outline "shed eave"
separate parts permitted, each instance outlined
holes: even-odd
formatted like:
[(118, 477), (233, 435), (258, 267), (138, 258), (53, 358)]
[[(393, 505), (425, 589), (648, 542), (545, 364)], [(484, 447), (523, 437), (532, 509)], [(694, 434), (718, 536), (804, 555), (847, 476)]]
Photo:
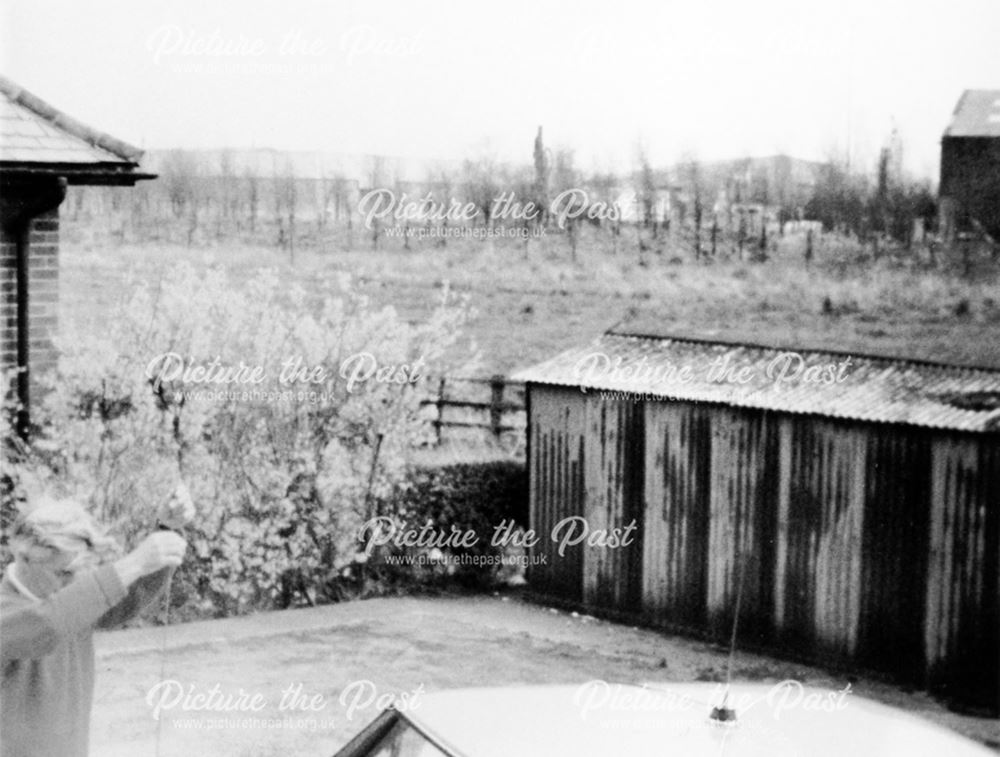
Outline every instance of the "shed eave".
[[(817, 383), (793, 378), (781, 385), (768, 373), (770, 361), (786, 353), (776, 348), (734, 344), (721, 339), (717, 342), (607, 334), (585, 346), (566, 350), (548, 360), (513, 373), (512, 380), (594, 393), (609, 393), (609, 399), (695, 403), (843, 420), (852, 422), (906, 426), (992, 436), (1000, 431), (1000, 370), (892, 358), (851, 356), (842, 359), (843, 375), (835, 381)], [(806, 351), (795, 355), (801, 369), (836, 366), (832, 353)], [(720, 364), (750, 368), (749, 377), (738, 382), (711, 377), (708, 370)], [(676, 373), (683, 367), (687, 375)]]
[(930, 432), (934, 431), (1000, 438), (1000, 420), (988, 419), (984, 422), (964, 424), (935, 423), (911, 419), (890, 419), (879, 417), (870, 417), (858, 414), (813, 411), (773, 407), (761, 404), (729, 402), (719, 398), (695, 398), (659, 392), (635, 392), (626, 388), (590, 385), (586, 386), (528, 377), (522, 374), (517, 374), (511, 379), (523, 382), (528, 390), (535, 387), (578, 391), (583, 398), (604, 392), (636, 393), (645, 395), (643, 402), (678, 403), (750, 411), (789, 417), (808, 417), (874, 426), (886, 426), (917, 429)]

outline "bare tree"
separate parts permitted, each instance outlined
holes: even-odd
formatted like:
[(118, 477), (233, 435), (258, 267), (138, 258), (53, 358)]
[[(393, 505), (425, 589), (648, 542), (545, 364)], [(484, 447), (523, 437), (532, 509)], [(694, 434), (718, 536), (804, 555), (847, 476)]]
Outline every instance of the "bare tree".
[(684, 162), (684, 176), (687, 186), (687, 191), (692, 207), (693, 237), (693, 247), (695, 260), (700, 260), (702, 256), (701, 235), (701, 229), (703, 217), (703, 201), (704, 185), (703, 172), (700, 164), (695, 157), (691, 156)]
[(348, 180), (339, 172), (334, 175), (331, 183), (333, 196), (334, 210), (334, 226), (339, 226), (343, 216), (347, 232), (347, 249), (353, 248), (353, 216), (350, 197), (352, 193)]
[(516, 219), (522, 236), (524, 258), (527, 259), (529, 255), (530, 242), (533, 229), (539, 227), (541, 211), (535, 201), (535, 177), (529, 173), (522, 173), (513, 180), (512, 189), (517, 200), (532, 204), (531, 213), (526, 212), (521, 219)]
[(638, 169), (635, 178), (636, 214), (636, 238), (639, 266), (645, 265), (644, 252), (649, 248), (642, 236), (642, 229), (649, 224), (655, 199), (655, 184), (653, 180), (653, 173), (645, 147), (639, 140), (636, 145), (636, 160)]
[(640, 192), (643, 215), (643, 225), (652, 230), (652, 236), (655, 240), (658, 235), (657, 198), (657, 189), (654, 172), (645, 154), (642, 153), (640, 159)]
[(197, 190), (196, 186), (199, 170), (197, 157), (193, 153), (184, 150), (176, 149), (168, 152), (164, 158), (159, 168), (160, 184), (164, 189), (168, 197), (173, 215), (178, 219), (182, 218), (195, 196)]
[(887, 234), (889, 230), (889, 200), (890, 184), (889, 167), (891, 156), (889, 147), (884, 147), (880, 150), (877, 168), (877, 173), (875, 193), (870, 203), (870, 215), (872, 219), (872, 232), (873, 258), (877, 260), (880, 255), (879, 237), (883, 234)]
[(234, 157), (231, 149), (223, 149), (219, 156), (219, 173), (218, 180), (214, 182), (217, 197), (216, 220), (216, 239), (221, 239), (232, 229), (236, 215), (236, 205), (238, 201), (238, 195), (236, 191)]
[(777, 219), (779, 236), (783, 236), (786, 223), (794, 219), (796, 215), (795, 210), (795, 196), (792, 163), (792, 159), (784, 154), (780, 154), (775, 157), (773, 167), (773, 174), (771, 180), (772, 192), (777, 209)]
[(551, 169), (551, 152), (544, 147), (542, 126), (539, 126), (534, 143), (533, 159), (534, 163), (534, 184), (532, 196), (532, 200), (538, 210), (538, 222), (543, 226), (547, 225), (548, 219), (549, 191), (549, 185)]
[[(439, 199), (448, 205), (451, 201), (454, 190), (454, 183), (451, 173), (446, 169), (439, 170)], [(442, 222), (442, 230), (439, 244), (441, 248), (447, 247), (448, 219), (447, 214)]]
[[(382, 188), (384, 184), (386, 175), (386, 161), (384, 156), (376, 155), (370, 155), (367, 159), (368, 169), (367, 171), (368, 189), (371, 190)], [(371, 222), (371, 238), (372, 250), (377, 250), (380, 233), (380, 224), (378, 218), (373, 218)]]
[(469, 199), (483, 216), (484, 227), (490, 228), (492, 221), (492, 212), (493, 204), (499, 193), (499, 187), (497, 181), (498, 168), (496, 156), (488, 143), (483, 143), (480, 148), (476, 157), (465, 161), (463, 165), (464, 182)]
[[(611, 171), (595, 173), (590, 182), (591, 187), (597, 192), (598, 200), (610, 209), (618, 202), (614, 194), (619, 182)], [(619, 212), (607, 219), (607, 226), (612, 242), (612, 255), (617, 253), (618, 238), (621, 228), (621, 213)]]
[[(569, 149), (563, 148), (556, 151), (554, 158), (553, 177), (554, 190), (559, 196), (579, 186), (579, 176), (574, 164), (575, 160), (574, 152)], [(579, 212), (585, 210), (578, 205), (581, 201), (573, 195), (567, 195), (568, 199), (565, 204), (565, 229), (571, 250), (571, 259), (576, 263), (580, 229), (580, 223)]]
[(314, 194), (316, 205), (316, 220), (317, 230), (321, 232), (325, 231), (329, 217), (329, 208), (333, 195), (333, 182), (327, 175), (325, 169), (321, 171)]
[(245, 171), (244, 179), (247, 187), (247, 195), (250, 229), (251, 235), (255, 235), (259, 208), (260, 196), (260, 183), (259, 178), (255, 170), (247, 167)]
[(298, 193), (297, 178), (294, 165), (290, 157), (286, 156), (283, 166), (279, 172), (275, 166), (274, 175), (274, 184), (275, 214), (278, 227), (278, 245), (289, 250), (290, 262), (294, 265), (295, 260), (296, 224), (296, 217), (298, 201)]
[(863, 231), (865, 187), (861, 178), (851, 174), (845, 158), (831, 152), (831, 156), (819, 171), (813, 192), (804, 209), (805, 218), (822, 222), (824, 229), (845, 234), (850, 233), (861, 236)]
[[(402, 233), (404, 250), (411, 251), (410, 236), (410, 219), (408, 213), (403, 220), (403, 226)], [(395, 196), (401, 201), (405, 194), (405, 187), (397, 169), (393, 183)]]

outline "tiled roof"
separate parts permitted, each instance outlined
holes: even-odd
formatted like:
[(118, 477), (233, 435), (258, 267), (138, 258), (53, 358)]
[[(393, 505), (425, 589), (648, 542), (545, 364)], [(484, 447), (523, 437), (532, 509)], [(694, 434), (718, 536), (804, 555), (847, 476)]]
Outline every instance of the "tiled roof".
[(944, 137), (1000, 137), (1000, 90), (966, 90), (956, 106), (951, 123), (945, 132)]
[[(864, 421), (900, 424), (975, 432), (1000, 432), (1000, 370), (954, 366), (886, 357), (717, 342), (685, 338), (635, 336), (607, 333), (589, 345), (561, 353), (547, 361), (514, 374), (513, 380), (550, 385), (625, 392), (654, 399), (720, 403), (732, 406)], [(744, 384), (719, 380), (719, 367), (726, 366), (747, 379)]]
[(117, 170), (137, 166), (142, 152), (136, 148), (82, 124), (71, 118), (4, 77), (0, 77), (0, 164), (6, 167), (24, 164), (53, 164), (112, 167)]

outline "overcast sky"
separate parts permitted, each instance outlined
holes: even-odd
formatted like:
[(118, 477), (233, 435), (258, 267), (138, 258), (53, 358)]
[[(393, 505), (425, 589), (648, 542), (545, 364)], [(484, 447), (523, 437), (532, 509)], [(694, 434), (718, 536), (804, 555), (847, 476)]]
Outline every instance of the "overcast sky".
[(631, 166), (640, 142), (659, 165), (689, 155), (710, 159), (784, 153), (819, 160), (850, 145), (856, 161), (870, 162), (895, 125), (903, 140), (905, 165), (914, 173), (936, 177), (940, 135), (963, 88), (1000, 88), (1000, 0), (951, 0), (935, 3), (894, 0), (733, 0), (483, 3), (303, 0), (253, 1), (2, 0), (2, 73), (79, 119), (145, 148), (255, 146), (461, 159), (487, 149), (501, 158), (529, 161), (535, 128), (542, 123), (549, 145), (575, 148), (579, 167), (598, 170)]

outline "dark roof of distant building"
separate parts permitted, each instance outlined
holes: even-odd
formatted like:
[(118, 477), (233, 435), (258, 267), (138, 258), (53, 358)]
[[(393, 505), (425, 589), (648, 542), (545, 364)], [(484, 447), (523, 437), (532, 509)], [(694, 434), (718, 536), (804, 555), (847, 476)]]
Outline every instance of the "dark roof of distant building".
[[(643, 335), (610, 331), (588, 345), (566, 351), (542, 363), (515, 373), (512, 379), (531, 383), (624, 393), (641, 398), (711, 403), (781, 412), (971, 432), (1000, 432), (1000, 369), (960, 366), (904, 358), (773, 344), (747, 343), (721, 337), (706, 338), (695, 335)], [(713, 367), (730, 366), (736, 374), (743, 369), (746, 383), (729, 383), (710, 373)], [(687, 366), (687, 378), (679, 372)]]
[(944, 137), (1000, 137), (1000, 90), (966, 90), (959, 100), (954, 111), (952, 121), (945, 131)]
[(11, 174), (53, 174), (66, 176), (70, 183), (115, 183), (130, 184), (152, 175), (137, 172), (143, 151), (118, 139), (83, 124), (62, 112), (9, 79), (0, 75), (0, 172)]

